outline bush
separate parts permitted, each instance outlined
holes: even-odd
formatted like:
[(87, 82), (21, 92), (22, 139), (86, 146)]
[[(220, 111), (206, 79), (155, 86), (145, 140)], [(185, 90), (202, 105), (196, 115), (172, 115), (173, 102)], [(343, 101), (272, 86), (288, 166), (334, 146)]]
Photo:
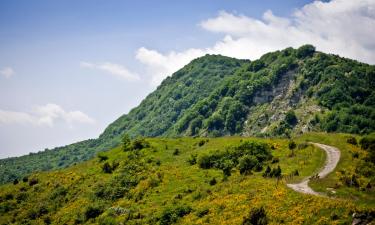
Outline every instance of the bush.
[(291, 110), (287, 112), (285, 118), (285, 122), (290, 125), (293, 126), (297, 124), (298, 120), (296, 116), (294, 111), (292, 110)]
[(190, 165), (195, 165), (197, 162), (197, 154), (191, 154), (188, 159), (189, 160), (187, 160)]
[(196, 216), (200, 218), (201, 218), (208, 214), (209, 213), (209, 209), (208, 208), (205, 208), (201, 209), (196, 212)]
[(271, 162), (272, 164), (279, 163), (279, 158), (277, 157), (273, 157)]
[(109, 157), (100, 153), (96, 156), (99, 158), (99, 162), (106, 161), (108, 158)]
[(177, 148), (173, 151), (173, 155), (176, 156), (180, 154), (179, 148), (178, 150)]
[(177, 222), (178, 219), (190, 213), (192, 210), (190, 206), (176, 206), (173, 208), (166, 208), (162, 213), (160, 220), (160, 225), (169, 225), (174, 223)]
[(142, 150), (142, 149), (150, 147), (150, 145), (148, 141), (147, 141), (143, 138), (138, 138), (132, 142), (132, 150)]
[[(220, 150), (212, 152), (199, 155), (197, 162), (200, 168), (206, 169), (213, 168), (221, 169), (225, 176), (230, 176), (232, 168), (238, 165), (241, 173), (245, 173), (253, 168), (257, 171), (262, 170), (262, 162), (271, 159), (272, 157), (269, 146), (264, 143), (252, 141), (245, 141), (236, 146), (232, 146), (224, 150)], [(241, 166), (239, 164), (241, 160)]]
[(265, 171), (262, 176), (265, 177), (270, 177), (271, 169), (268, 165)]
[(251, 155), (246, 155), (242, 157), (239, 160), (238, 168), (240, 172), (240, 174), (249, 174), (253, 168), (255, 168), (259, 163), (256, 157)]
[(259, 207), (261, 208), (252, 208), (248, 216), (244, 217), (242, 224), (245, 225), (264, 225), (268, 224), (268, 219), (266, 213), (266, 212), (263, 207)]
[(351, 136), (347, 138), (347, 143), (354, 145), (357, 145), (358, 144), (356, 138), (352, 136)]
[(86, 208), (84, 213), (85, 217), (85, 219), (86, 221), (90, 219), (98, 217), (103, 211), (103, 207), (97, 204), (93, 204), (95, 205), (90, 205)]
[(216, 178), (212, 178), (209, 182), (210, 185), (212, 186), (217, 184), (217, 182)]
[(111, 165), (107, 162), (105, 162), (102, 167), (103, 172), (106, 173), (112, 173), (112, 169)]
[(39, 180), (37, 178), (33, 178), (29, 180), (29, 186), (33, 186), (37, 184), (38, 184)]

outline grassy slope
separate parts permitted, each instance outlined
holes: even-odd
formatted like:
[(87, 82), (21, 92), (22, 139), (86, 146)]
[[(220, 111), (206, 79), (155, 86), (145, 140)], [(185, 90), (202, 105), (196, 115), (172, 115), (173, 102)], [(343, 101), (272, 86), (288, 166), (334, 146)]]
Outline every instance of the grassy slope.
[[(347, 224), (351, 219), (351, 213), (361, 208), (373, 207), (375, 202), (370, 193), (366, 195), (356, 195), (359, 201), (340, 199), (331, 199), (300, 194), (288, 189), (285, 184), (285, 180), (279, 181), (269, 178), (263, 178), (260, 172), (245, 176), (235, 170), (227, 180), (223, 180), (223, 176), (220, 170), (212, 169), (204, 170), (195, 165), (191, 166), (186, 161), (192, 153), (201, 153), (223, 148), (228, 145), (239, 144), (241, 140), (259, 140), (268, 142), (277, 148), (271, 153), (280, 159), (279, 163), (285, 176), (297, 168), (302, 176), (293, 178), (295, 181), (311, 174), (324, 164), (325, 156), (321, 150), (311, 147), (301, 150), (296, 150), (296, 157), (288, 157), (291, 151), (287, 149), (287, 141), (279, 139), (262, 139), (233, 137), (211, 139), (200, 148), (197, 144), (200, 138), (163, 139), (159, 138), (149, 139), (152, 147), (141, 151), (139, 161), (145, 163), (145, 169), (137, 174), (142, 178), (138, 185), (130, 190), (127, 197), (112, 201), (99, 201), (93, 197), (99, 183), (106, 184), (114, 176), (119, 174), (118, 169), (112, 174), (103, 173), (98, 158), (62, 170), (35, 174), (28, 179), (37, 178), (39, 183), (31, 187), (26, 183), (22, 182), (16, 185), (8, 184), (0, 187), (0, 220), (3, 224), (27, 222), (34, 224), (42, 224), (47, 217), (55, 224), (72, 224), (80, 219), (89, 205), (100, 204), (104, 211), (98, 218), (85, 221), (89, 223), (98, 223), (121, 222), (130, 217), (129, 224), (148, 223), (152, 224), (159, 219), (166, 208), (172, 208), (178, 205), (187, 205), (192, 207), (192, 212), (177, 221), (183, 224), (240, 224), (251, 208), (261, 206), (265, 206), (271, 224), (278, 224), (284, 222), (290, 224)], [(335, 145), (341, 149), (343, 157), (339, 164), (338, 169), (350, 167), (351, 161), (349, 157), (350, 146), (343, 141), (344, 135), (309, 134), (303, 136), (298, 140), (308, 140)], [(116, 161), (120, 162), (120, 167), (130, 163), (127, 153), (116, 148), (104, 154), (109, 157), (108, 162)], [(333, 182), (336, 178), (334, 173), (313, 186), (316, 190), (323, 190)], [(111, 206), (129, 209), (131, 213), (125, 213), (121, 215), (111, 216)], [(39, 211), (44, 207), (48, 212), (43, 213), (32, 220), (33, 212)], [(348, 195), (345, 188), (337, 191), (342, 198)], [(67, 191), (63, 196), (57, 194), (60, 187), (65, 187)], [(215, 177), (218, 182), (216, 185), (210, 186), (209, 181)], [(6, 204), (14, 209), (8, 212), (3, 212)], [(13, 194), (13, 200), (5, 200), (7, 194)], [(204, 211), (208, 209), (207, 215), (199, 217), (199, 213)], [(177, 147), (180, 151), (179, 155), (172, 154)], [(333, 214), (338, 216), (337, 220), (331, 220)], [(275, 167), (277, 163), (270, 166)]]
[(297, 138), (302, 141), (310, 141), (317, 142), (329, 145), (335, 146), (341, 150), (341, 158), (336, 168), (333, 173), (329, 174), (326, 178), (321, 179), (310, 182), (310, 186), (312, 186), (315, 190), (331, 195), (329, 188), (334, 188), (336, 192), (335, 196), (341, 198), (345, 198), (355, 200), (360, 204), (369, 205), (369, 204), (373, 207), (375, 207), (375, 196), (372, 192), (370, 193), (362, 191), (356, 188), (351, 188), (343, 186), (339, 179), (338, 172), (341, 171), (355, 171), (355, 164), (358, 163), (358, 159), (352, 157), (352, 153), (357, 152), (361, 154), (366, 154), (357, 146), (347, 144), (346, 139), (352, 135), (344, 134), (332, 134), (312, 133), (311, 133), (300, 136), (302, 137)]

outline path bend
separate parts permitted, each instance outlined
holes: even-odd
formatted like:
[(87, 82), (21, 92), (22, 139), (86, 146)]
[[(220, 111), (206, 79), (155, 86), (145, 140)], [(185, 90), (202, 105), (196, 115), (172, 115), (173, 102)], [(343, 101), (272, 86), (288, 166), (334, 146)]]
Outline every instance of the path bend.
[[(318, 174), (319, 178), (322, 178), (326, 176), (335, 169), (336, 166), (340, 159), (341, 154), (338, 148), (331, 146), (318, 143), (310, 143), (320, 148), (326, 152), (327, 156), (325, 164), (321, 171)], [(302, 180), (301, 182), (293, 184), (287, 184), (287, 186), (298, 192), (307, 194), (318, 195), (323, 195), (320, 193), (316, 192), (309, 187), (308, 184), (312, 176), (309, 176)]]

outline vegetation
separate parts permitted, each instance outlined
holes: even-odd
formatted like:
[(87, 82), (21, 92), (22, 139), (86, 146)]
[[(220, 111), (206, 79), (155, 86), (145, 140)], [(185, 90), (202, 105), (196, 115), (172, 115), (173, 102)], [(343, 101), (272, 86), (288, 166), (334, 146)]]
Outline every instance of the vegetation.
[[(312, 45), (304, 45), (297, 49), (290, 48), (266, 54), (256, 61), (242, 60), (216, 55), (207, 55), (196, 59), (163, 81), (159, 87), (142, 101), (140, 105), (111, 123), (97, 139), (92, 139), (61, 147), (36, 153), (25, 156), (0, 160), (0, 183), (12, 182), (36, 171), (47, 171), (63, 168), (92, 158), (100, 152), (108, 150), (122, 143), (126, 152), (128, 147), (143, 148), (147, 146), (128, 146), (124, 145), (139, 136), (150, 137), (166, 137), (197, 136), (212, 137), (234, 135), (272, 137), (278, 136), (289, 137), (310, 131), (340, 132), (364, 135), (375, 131), (375, 66), (315, 51)], [(123, 139), (125, 133), (130, 135)]]
[[(353, 171), (367, 156), (367, 150), (345, 142), (350, 135), (312, 133), (293, 139), (297, 146), (294, 157), (290, 157), (289, 139), (270, 139), (235, 137), (209, 138), (147, 138), (142, 140), (149, 145), (141, 149), (125, 151), (122, 145), (100, 155), (107, 160), (93, 159), (62, 170), (35, 173), (16, 184), (9, 183), (0, 187), (0, 224), (181, 224), (348, 224), (352, 223), (352, 214), (370, 215), (375, 205), (374, 188), (361, 189), (363, 176), (359, 178), (360, 187), (341, 185), (331, 185), (341, 180), (340, 170)], [(307, 141), (317, 141), (339, 147), (343, 158), (336, 170), (325, 179), (315, 180), (311, 182), (316, 190), (327, 191), (327, 187), (332, 188), (336, 193), (332, 199), (300, 194), (286, 187), (285, 183), (297, 181), (315, 173), (323, 164), (325, 160), (323, 151), (311, 145), (303, 146)], [(230, 176), (224, 176), (220, 164), (231, 160)], [(355, 136), (365, 147), (370, 141), (370, 135), (364, 138)], [(103, 166), (108, 163), (111, 168), (118, 163), (115, 169), (108, 173), (103, 170)], [(258, 171), (252, 166), (255, 161), (263, 164), (263, 169)], [(202, 169), (200, 163), (203, 156), (210, 158)], [(359, 151), (359, 157), (353, 160), (351, 156), (353, 151)], [(198, 163), (189, 164), (188, 159), (195, 157)], [(179, 148), (179, 155), (172, 154)], [(206, 140), (204, 145), (199, 145), (202, 140)], [(129, 143), (134, 146), (135, 138)], [(277, 158), (277, 162), (271, 162)], [(295, 175), (298, 170), (299, 176)]]

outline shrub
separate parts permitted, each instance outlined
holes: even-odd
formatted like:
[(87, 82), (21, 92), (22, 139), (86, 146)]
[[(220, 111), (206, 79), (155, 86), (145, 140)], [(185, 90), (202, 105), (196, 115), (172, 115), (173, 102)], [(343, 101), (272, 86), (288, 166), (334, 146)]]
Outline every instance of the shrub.
[(268, 220), (265, 209), (262, 207), (258, 208), (252, 208), (248, 216), (244, 217), (242, 224), (245, 225), (264, 225), (268, 224)]
[(113, 169), (112, 171), (112, 166), (107, 162), (106, 162), (102, 165), (102, 169), (104, 173), (112, 173)]
[(100, 153), (96, 156), (99, 158), (99, 162), (106, 161), (108, 158), (109, 157)]
[(26, 176), (22, 178), (22, 181), (26, 183), (27, 181), (28, 183), (28, 177)]
[(352, 136), (351, 136), (347, 138), (347, 143), (354, 145), (357, 145), (358, 144), (356, 138)]
[(17, 185), (19, 183), (18, 179), (15, 179), (13, 182), (14, 185)]
[(209, 213), (209, 209), (208, 208), (205, 208), (201, 209), (196, 212), (196, 216), (200, 218), (201, 218), (208, 214)]
[(212, 178), (209, 182), (210, 185), (212, 186), (217, 184), (217, 182), (216, 178)]
[(173, 151), (173, 155), (176, 156), (180, 154), (180, 152), (178, 148), (177, 148)]
[(175, 206), (174, 208), (170, 207), (171, 208), (166, 208), (162, 213), (160, 220), (160, 225), (169, 225), (174, 223), (177, 222), (178, 219), (190, 213), (192, 210), (190, 206), (185, 206), (185, 205), (183, 206)]
[(271, 172), (271, 169), (268, 165), (267, 167), (264, 173), (263, 172), (263, 177), (269, 177)]
[(33, 186), (37, 184), (38, 184), (39, 180), (37, 178), (33, 178), (29, 180), (29, 186)]
[(279, 163), (279, 158), (277, 157), (273, 157), (271, 162), (272, 164)]
[[(269, 146), (264, 143), (252, 141), (245, 141), (236, 146), (232, 146), (224, 150), (220, 150), (212, 152), (199, 155), (197, 162), (200, 168), (206, 169), (213, 168), (221, 169), (225, 176), (230, 176), (232, 168), (238, 165), (240, 170), (244, 173), (254, 168), (257, 172), (262, 169), (262, 162), (266, 160), (270, 160), (272, 157)], [(241, 160), (241, 166), (239, 164)]]
[(187, 160), (190, 165), (193, 165), (197, 163), (197, 154), (191, 154), (188, 159), (189, 160)]
[(250, 173), (252, 169), (258, 165), (259, 163), (256, 157), (252, 155), (244, 155), (246, 156), (242, 156), (239, 160), (238, 168), (240, 172), (240, 174), (246, 174)]
[(122, 139), (122, 148), (124, 151), (128, 151), (132, 149), (130, 149), (131, 147), (131, 141), (129, 135), (125, 134)]
[(97, 204), (93, 204), (95, 205), (90, 205), (86, 208), (84, 213), (86, 221), (90, 219), (98, 217), (103, 211), (103, 207)]
[(203, 139), (205, 140), (201, 140), (198, 142), (198, 146), (201, 147), (202, 146), (210, 140), (207, 139)]
[(297, 124), (298, 120), (296, 116), (294, 111), (292, 110), (291, 110), (287, 112), (285, 118), (285, 122), (290, 125), (293, 126)]
[(131, 146), (132, 150), (142, 150), (142, 149), (150, 147), (150, 145), (148, 141), (147, 141), (143, 138), (137, 138), (137, 139), (133, 141)]

